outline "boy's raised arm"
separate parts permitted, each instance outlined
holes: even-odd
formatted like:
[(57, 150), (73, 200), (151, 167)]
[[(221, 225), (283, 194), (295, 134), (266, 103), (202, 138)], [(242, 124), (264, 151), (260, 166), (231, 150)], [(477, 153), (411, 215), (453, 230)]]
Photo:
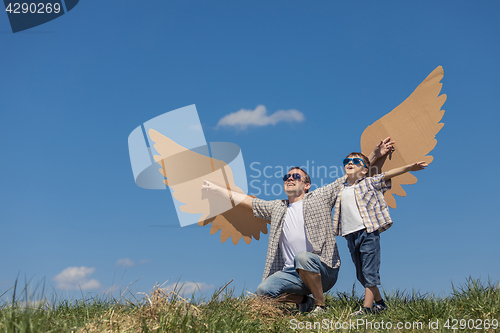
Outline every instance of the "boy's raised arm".
[(394, 150), (393, 145), (396, 141), (390, 141), (390, 137), (388, 137), (380, 141), (380, 143), (376, 146), (375, 147), (368, 157), (371, 166), (372, 165), (373, 165), (377, 159), (387, 154), (388, 152)]
[(419, 162), (418, 162), (401, 167), (392, 169), (386, 172), (385, 175), (385, 179), (386, 181), (392, 178), (410, 171), (417, 171), (422, 170), (429, 165), (424, 162), (426, 161), (421, 161)]

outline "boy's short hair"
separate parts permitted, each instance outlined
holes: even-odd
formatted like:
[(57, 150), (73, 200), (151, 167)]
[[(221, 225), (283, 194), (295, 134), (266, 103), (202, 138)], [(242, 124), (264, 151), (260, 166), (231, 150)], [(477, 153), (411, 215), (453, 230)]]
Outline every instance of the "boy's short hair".
[(360, 152), (353, 152), (346, 156), (348, 157), (345, 158), (357, 157), (361, 158), (364, 162), (366, 166), (366, 167), (369, 171), (370, 165), (370, 163), (368, 159), (365, 155)]
[[(305, 176), (304, 183), (309, 184), (311, 184), (311, 180), (310, 177), (307, 172), (300, 167), (291, 167), (289, 171), (288, 172), (288, 173), (293, 170), (295, 169), (302, 170), (300, 171), (304, 172)], [(309, 190), (304, 191), (307, 193)]]

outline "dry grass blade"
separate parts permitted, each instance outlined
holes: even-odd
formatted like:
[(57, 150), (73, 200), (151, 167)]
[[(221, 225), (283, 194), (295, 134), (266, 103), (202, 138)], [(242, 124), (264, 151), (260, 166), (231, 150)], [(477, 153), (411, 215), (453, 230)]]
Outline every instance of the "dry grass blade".
[(160, 285), (155, 285), (152, 291), (145, 295), (146, 304), (140, 307), (139, 311), (145, 319), (157, 319), (162, 313), (181, 310), (181, 314), (188, 312), (196, 316), (199, 315), (200, 311), (197, 306), (193, 305), (190, 301), (180, 296), (176, 291), (163, 289)]
[(250, 296), (245, 298), (242, 302), (250, 318), (254, 320), (259, 320), (264, 322), (268, 324), (275, 321), (279, 318), (283, 318), (294, 315), (295, 311), (295, 305), (287, 304), (281, 302), (279, 298), (272, 298), (257, 296), (249, 292)]
[(227, 283), (217, 291), (209, 302), (206, 306), (208, 307), (213, 301), (218, 299), (219, 295), (221, 294), (223, 290), (225, 290), (230, 283), (232, 283), (234, 279), (230, 279), (232, 280)]
[(194, 305), (174, 291), (162, 288), (163, 285), (156, 284), (150, 292), (144, 293), (144, 297), (137, 307), (133, 308), (122, 306), (114, 306), (114, 307), (83, 327), (77, 332), (81, 333), (86, 332), (90, 333), (95, 332), (141, 332), (144, 324), (150, 329), (154, 330), (159, 328), (158, 322), (161, 317), (170, 314), (175, 314), (182, 316), (189, 314), (197, 317), (202, 312)]

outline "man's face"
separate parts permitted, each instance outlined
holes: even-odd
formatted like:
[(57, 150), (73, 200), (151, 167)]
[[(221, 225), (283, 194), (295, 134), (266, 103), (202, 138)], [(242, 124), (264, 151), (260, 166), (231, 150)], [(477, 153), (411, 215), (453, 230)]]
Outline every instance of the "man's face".
[[(293, 169), (288, 172), (288, 178), (284, 183), (284, 189), (286, 194), (287, 192), (287, 195), (292, 194), (297, 196), (303, 194), (310, 188), (311, 184), (309, 183), (305, 184), (305, 174), (302, 170), (298, 169)], [(296, 179), (292, 176), (294, 174), (299, 174), (300, 176), (300, 180)]]
[[(349, 176), (353, 176), (357, 179), (361, 178), (366, 174), (368, 170), (367, 170), (362, 162), (356, 164), (351, 160), (349, 163), (345, 165), (345, 173)], [(351, 159), (355, 159), (357, 158), (361, 160), (361, 158), (356, 156), (350, 156), (347, 158)]]

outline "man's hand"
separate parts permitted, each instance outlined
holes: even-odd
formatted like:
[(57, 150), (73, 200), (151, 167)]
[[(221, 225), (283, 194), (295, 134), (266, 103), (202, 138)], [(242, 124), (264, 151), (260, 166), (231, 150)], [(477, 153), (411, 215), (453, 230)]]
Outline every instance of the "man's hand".
[(204, 180), (203, 184), (201, 187), (202, 190), (210, 191), (216, 194), (221, 195), (227, 194), (227, 189), (221, 187), (209, 181), (205, 180)]
[(253, 197), (247, 195), (243, 193), (234, 192), (222, 187), (215, 184), (209, 181), (205, 180), (201, 188), (203, 190), (212, 192), (224, 198), (224, 197), (229, 199), (233, 201), (236, 206), (240, 204), (243, 206), (252, 209), (252, 203)]

